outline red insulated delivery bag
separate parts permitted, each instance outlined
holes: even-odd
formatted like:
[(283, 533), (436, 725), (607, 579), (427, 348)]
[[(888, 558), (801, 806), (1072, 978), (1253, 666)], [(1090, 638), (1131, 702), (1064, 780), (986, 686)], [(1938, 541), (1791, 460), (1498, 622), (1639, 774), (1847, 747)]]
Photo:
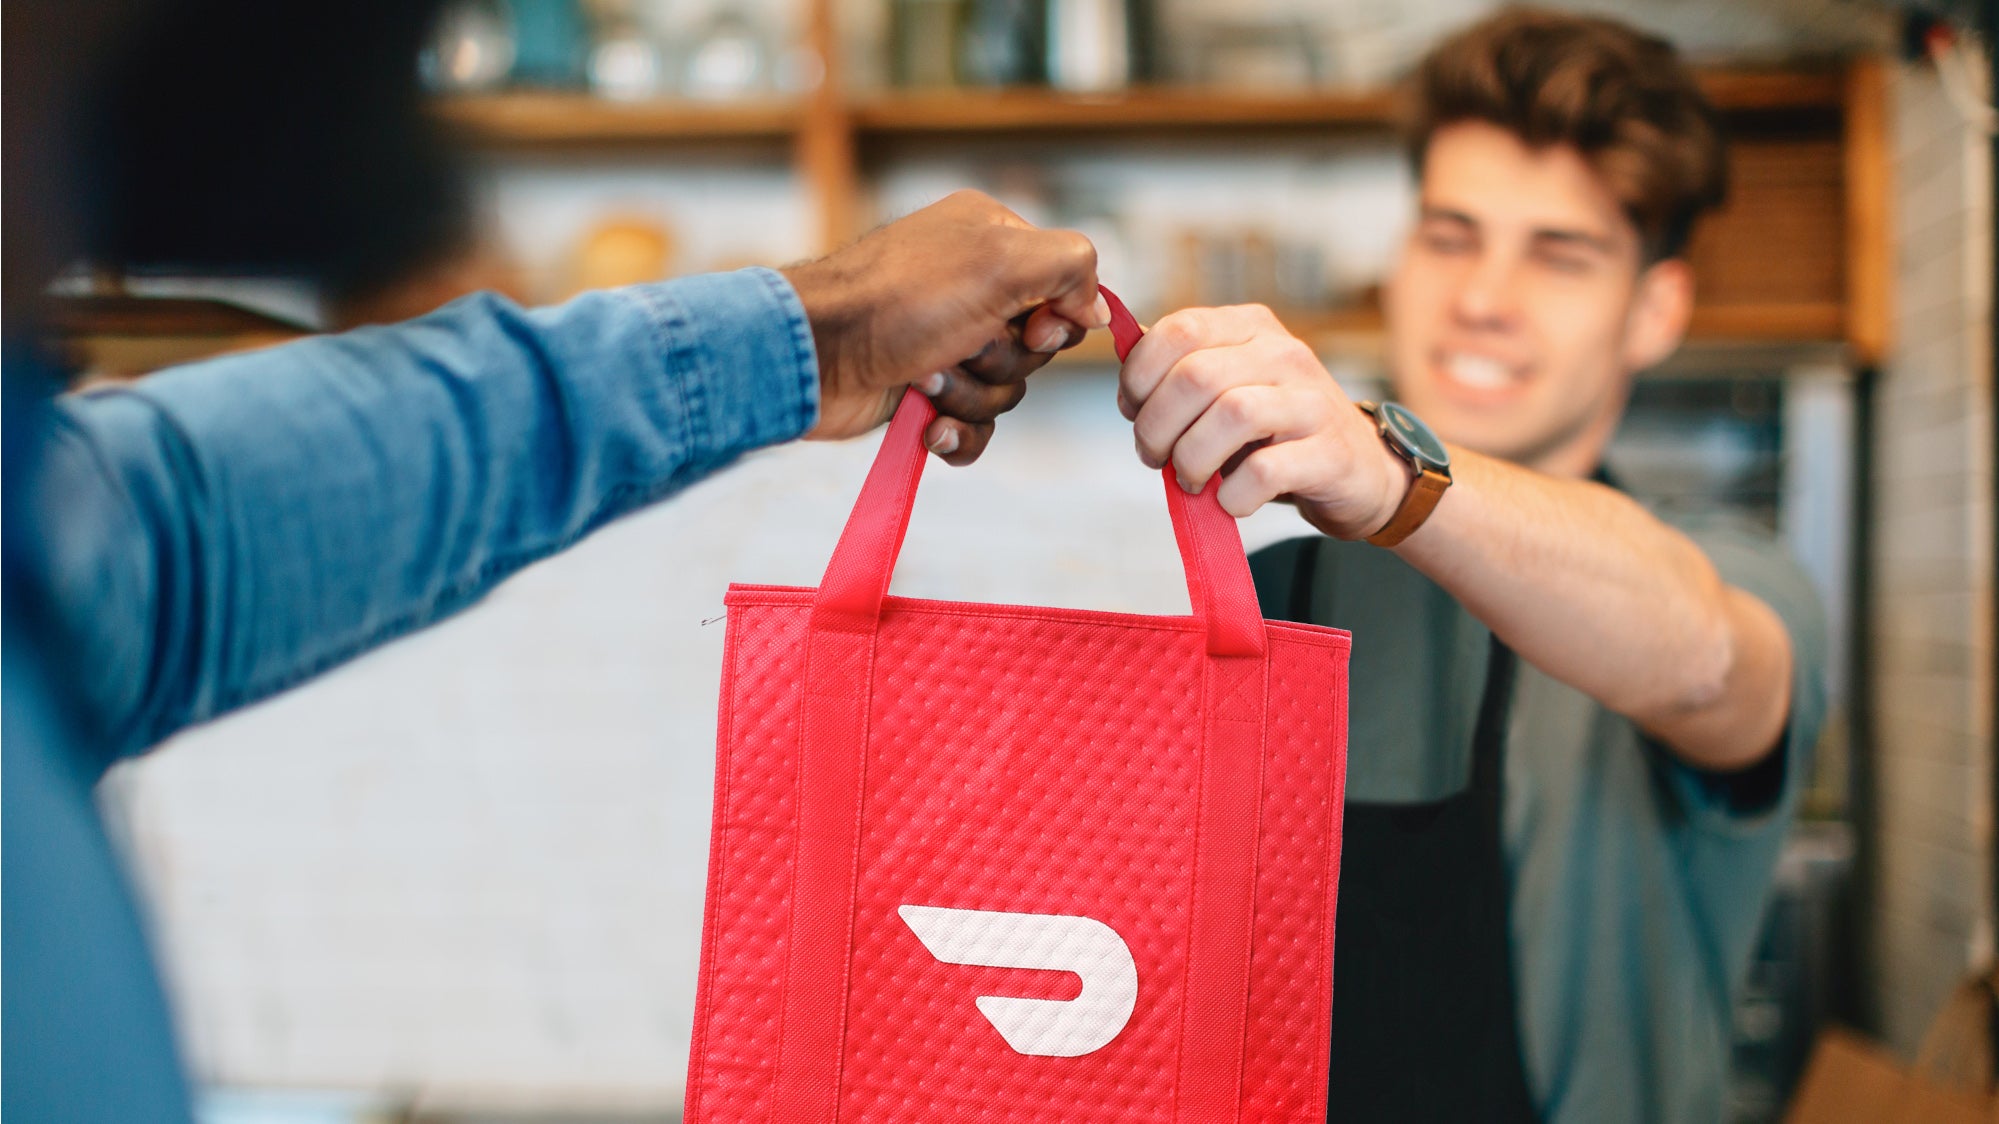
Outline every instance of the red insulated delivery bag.
[[(1345, 759), (1348, 633), (1261, 618), (1237, 527), (1209, 489), (1190, 497), (1166, 474), (1166, 494), (1190, 594), (1191, 616), (1151, 616), (911, 599), (886, 594), (927, 455), (920, 437), (934, 410), (911, 391), (894, 419), (819, 588), (730, 587), (709, 879), (685, 1118), (693, 1124), (984, 1121), (1320, 1122), (1325, 1120), (1336, 893)], [(1120, 305), (1113, 324), (1122, 356), (1139, 333)]]

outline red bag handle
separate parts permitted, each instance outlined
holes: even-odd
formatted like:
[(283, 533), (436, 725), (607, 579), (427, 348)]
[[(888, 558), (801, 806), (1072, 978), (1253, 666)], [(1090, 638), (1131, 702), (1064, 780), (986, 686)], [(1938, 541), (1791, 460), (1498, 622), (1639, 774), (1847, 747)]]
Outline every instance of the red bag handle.
[[(913, 387), (904, 396), (833, 554), (815, 600), (812, 624), (815, 629), (874, 632), (907, 529), (927, 458), (921, 434), (937, 413), (930, 401)], [(1187, 495), (1169, 468), (1162, 470), (1168, 506), (1184, 568), (1193, 615), (1205, 622), (1211, 656), (1254, 656), (1264, 652), (1265, 629), (1236, 521), (1220, 506), (1217, 496), (1221, 476), (1213, 476), (1199, 496)], [(1125, 358), (1144, 332), (1117, 296), (1099, 287), (1111, 311), (1111, 329), (1120, 361)]]

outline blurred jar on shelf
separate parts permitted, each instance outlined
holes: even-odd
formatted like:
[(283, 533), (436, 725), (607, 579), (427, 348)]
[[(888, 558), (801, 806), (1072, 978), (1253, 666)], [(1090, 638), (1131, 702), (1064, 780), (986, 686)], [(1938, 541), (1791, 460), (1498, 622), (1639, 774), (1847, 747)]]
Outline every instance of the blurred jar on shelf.
[(1287, 15), (1257, 18), (1235, 16), (1206, 20), (1189, 29), (1185, 40), (1189, 49), (1183, 65), (1185, 78), (1196, 84), (1231, 88), (1281, 91), (1300, 90), (1324, 84), (1328, 76), (1319, 48), (1319, 36), (1313, 26), (1302, 18)]
[(579, 0), (506, 0), (505, 6), (511, 16), (516, 50), (510, 74), (513, 84), (560, 89), (576, 89), (585, 85), (590, 45), (589, 29)]
[(1045, 56), (1045, 0), (971, 0), (965, 7), (956, 43), (959, 81), (968, 86), (995, 87), (1038, 85), (1046, 81)]
[(1158, 78), (1154, 0), (1047, 0), (1046, 35), (1047, 78), (1051, 85), (1067, 91), (1085, 93), (1114, 91)]
[(729, 100), (771, 93), (776, 87), (775, 52), (768, 33), (745, 13), (731, 7), (719, 8), (691, 34), (680, 76), (680, 93), (699, 100)]
[(1250, 303), (1264, 304), (1281, 313), (1317, 315), (1359, 299), (1359, 294), (1336, 294), (1329, 282), (1325, 251), (1318, 242), (1257, 226), (1182, 229), (1169, 240), (1173, 250), (1164, 287), (1166, 307), (1217, 306)]
[(591, 6), (594, 45), (591, 50), (588, 68), (588, 84), (594, 95), (616, 101), (640, 101), (657, 98), (667, 93), (670, 83), (668, 47), (642, 17), (640, 0), (599, 0)]
[(892, 0), (889, 31), (890, 79), (895, 86), (909, 88), (953, 87), (959, 84), (959, 44), (966, 21), (968, 5), (966, 0)]
[(515, 61), (515, 44), (511, 13), (505, 0), (453, 0), (440, 10), (428, 41), (419, 55), (419, 74), (426, 87), (440, 94), (467, 94), (492, 90), (506, 82)]

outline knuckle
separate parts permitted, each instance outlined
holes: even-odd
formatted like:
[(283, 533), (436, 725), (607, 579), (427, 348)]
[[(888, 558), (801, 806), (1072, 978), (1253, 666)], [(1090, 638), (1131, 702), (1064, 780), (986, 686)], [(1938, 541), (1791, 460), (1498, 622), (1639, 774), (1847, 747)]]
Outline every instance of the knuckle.
[(1191, 351), (1199, 347), (1204, 338), (1205, 311), (1197, 309), (1182, 309), (1169, 314), (1157, 321), (1152, 334), (1159, 335), (1174, 351)]
[(1182, 360), (1181, 366), (1183, 377), (1190, 386), (1210, 398), (1221, 398), (1235, 385), (1236, 378), (1233, 368), (1227, 361), (1217, 357), (1213, 351), (1196, 351)]
[(1206, 358), (1202, 352), (1196, 351), (1183, 358), (1175, 367), (1172, 373), (1186, 387), (1203, 395), (1212, 396), (1215, 390), (1216, 375), (1212, 361)]
[(1010, 407), (1002, 396), (991, 391), (982, 391), (973, 395), (969, 395), (964, 409), (956, 415), (961, 421), (971, 424), (983, 424), (989, 422)]
[(944, 198), (943, 202), (953, 206), (981, 210), (996, 209), (999, 205), (992, 197), (981, 191), (970, 188), (962, 188), (952, 192)]
[(1279, 360), (1289, 366), (1304, 368), (1316, 368), (1318, 364), (1317, 355), (1310, 346), (1296, 336), (1287, 334), (1278, 341), (1277, 352)]
[(991, 382), (1015, 360), (1017, 349), (1012, 339), (1001, 335), (989, 341), (975, 355), (968, 358), (959, 365), (961, 370), (979, 382)]
[(1256, 412), (1256, 403), (1253, 396), (1244, 392), (1242, 388), (1233, 388), (1222, 393), (1212, 407), (1217, 413), (1217, 418), (1232, 428), (1238, 428), (1254, 424)]
[(1095, 271), (1098, 261), (1098, 252), (1093, 242), (1087, 237), (1079, 232), (1071, 231), (1056, 232), (1061, 239), (1060, 250), (1064, 258), (1079, 271)]
[(1296, 465), (1288, 456), (1274, 448), (1261, 457), (1253, 458), (1260, 462), (1257, 479), (1262, 488), (1262, 494), (1266, 497), (1273, 497), (1292, 491), (1297, 483)]
[(1266, 490), (1274, 481), (1275, 469), (1272, 458), (1259, 450), (1243, 460), (1237, 467), (1233, 475), (1239, 479), (1243, 485), (1254, 490)]
[(956, 453), (962, 463), (969, 463), (981, 455), (987, 446), (993, 433), (993, 424), (989, 422), (964, 427), (961, 433), (960, 445)]

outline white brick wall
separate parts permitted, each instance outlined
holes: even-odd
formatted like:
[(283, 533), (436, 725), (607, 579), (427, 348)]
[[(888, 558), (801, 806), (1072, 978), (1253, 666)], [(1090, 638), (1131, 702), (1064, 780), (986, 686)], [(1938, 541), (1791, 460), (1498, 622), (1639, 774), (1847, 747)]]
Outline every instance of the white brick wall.
[(1991, 389), (1989, 378), (1991, 173), (1982, 138), (1963, 128), (1930, 69), (1912, 66), (1899, 71), (1893, 87), (1899, 236), (1897, 349), (1886, 368), (1879, 398), (1874, 564), (1881, 877), (1876, 926), (1875, 992), (1889, 1042), (1911, 1051), (1956, 979), (1991, 950), (1992, 596)]

